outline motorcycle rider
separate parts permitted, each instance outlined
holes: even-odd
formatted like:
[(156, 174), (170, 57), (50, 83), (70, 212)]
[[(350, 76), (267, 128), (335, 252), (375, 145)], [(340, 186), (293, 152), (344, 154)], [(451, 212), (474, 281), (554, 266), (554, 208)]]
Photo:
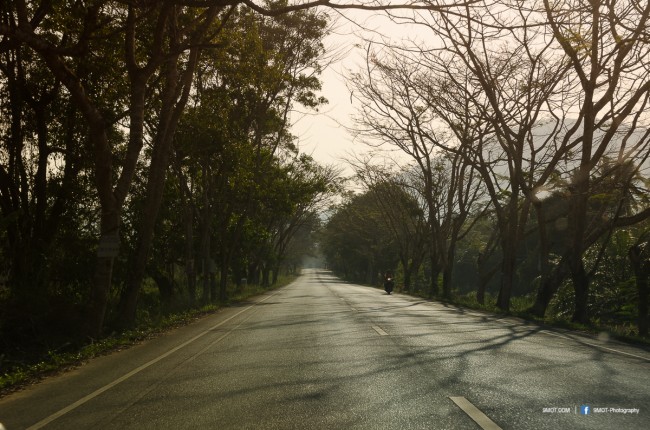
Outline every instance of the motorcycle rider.
[(394, 282), (392, 272), (390, 271), (386, 271), (384, 277), (384, 288), (386, 292), (390, 295), (392, 291), (394, 286)]

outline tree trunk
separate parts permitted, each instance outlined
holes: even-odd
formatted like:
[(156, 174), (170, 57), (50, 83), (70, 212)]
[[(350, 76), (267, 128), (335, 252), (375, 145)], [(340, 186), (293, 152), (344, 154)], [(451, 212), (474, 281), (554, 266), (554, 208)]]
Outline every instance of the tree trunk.
[(178, 95), (179, 77), (176, 58), (168, 60), (165, 87), (163, 94), (163, 101), (157, 133), (154, 140), (146, 191), (145, 204), (142, 210), (140, 218), (137, 243), (134, 256), (123, 293), (120, 302), (120, 326), (129, 327), (135, 323), (137, 304), (142, 282), (145, 276), (147, 263), (154, 236), (156, 221), (163, 198), (166, 175), (169, 164), (169, 156), (174, 130), (174, 111), (174, 106)]
[(260, 276), (259, 275), (260, 270), (259, 269), (259, 263), (256, 262), (254, 263), (249, 264), (248, 271), (248, 284), (259, 285)]
[(437, 269), (433, 269), (435, 270), (432, 270), (428, 296), (430, 299), (433, 298), (438, 295), (439, 291), (438, 286), (439, 270)]
[(196, 278), (194, 254), (193, 221), (194, 223), (194, 211), (189, 201), (189, 195), (184, 210), (185, 238), (185, 245), (184, 249), (185, 257), (185, 269), (190, 306), (194, 306), (196, 301)]
[(479, 283), (477, 291), (477, 302), (480, 304), (484, 304), (485, 300), (485, 293), (488, 283), (492, 276), (495, 271), (486, 271), (485, 268), (489, 256), (487, 253), (479, 252), (477, 259), (477, 266), (479, 277)]
[(211, 272), (210, 275), (210, 293), (211, 301), (214, 302), (216, 301), (217, 293), (217, 281), (215, 272)]
[(527, 311), (538, 317), (544, 317), (550, 302), (569, 273), (568, 262), (568, 256), (563, 256), (558, 265), (549, 275), (542, 278), (543, 279), (538, 290), (535, 302)]
[(429, 285), (429, 289), (428, 294), (429, 298), (433, 298), (439, 294), (438, 277), (440, 271), (439, 268), (439, 262), (437, 256), (436, 248), (435, 239), (433, 239), (430, 244), (431, 247), (429, 257), (430, 257), (431, 273), (431, 277)]
[(200, 249), (202, 265), (202, 303), (207, 305), (210, 301), (210, 279), (213, 262), (211, 258), (211, 233), (206, 221), (204, 223), (201, 239), (201, 251)]
[(533, 203), (537, 217), (537, 226), (539, 242), (539, 264), (540, 280), (538, 289), (536, 303), (529, 309), (535, 316), (543, 317), (550, 301), (557, 290), (552, 288), (549, 282), (551, 268), (549, 260), (550, 249), (548, 236), (546, 231), (546, 218), (545, 209), (542, 201), (533, 195)]
[[(112, 275), (114, 256), (104, 256), (98, 254), (95, 272), (95, 281), (92, 288), (88, 307), (87, 323), (87, 331), (88, 335), (95, 338), (100, 336), (103, 330), (105, 317), (112, 281)], [(112, 210), (102, 207), (100, 243), (105, 240), (106, 237), (119, 238), (119, 232), (120, 216), (117, 204)]]
[[(95, 146), (95, 180), (100, 202), (101, 213), (100, 224), (100, 244), (110, 237), (119, 242), (119, 234), (121, 210), (123, 198), (117, 198), (113, 191), (112, 180), (113, 171), (112, 164), (112, 154), (102, 117), (91, 120), (91, 140)], [(103, 331), (104, 323), (112, 281), (114, 254), (106, 255), (98, 253), (94, 283), (90, 296), (87, 321), (88, 336), (99, 337)]]
[(571, 200), (571, 206), (568, 219), (570, 232), (569, 239), (569, 264), (571, 276), (573, 282), (575, 297), (575, 307), (572, 319), (574, 322), (587, 323), (589, 319), (587, 305), (588, 300), (589, 280), (584, 267), (584, 263), (582, 258), (585, 247), (585, 226), (587, 218), (587, 203), (589, 188), (589, 173), (585, 168), (581, 168), (575, 180), (575, 184)]
[(512, 196), (508, 206), (507, 217), (501, 216), (498, 222), (499, 230), (501, 237), (501, 247), (503, 253), (501, 287), (497, 299), (497, 307), (503, 311), (508, 312), (510, 305), (510, 300), (513, 288), (516, 265), (516, 256), (519, 234), (519, 218), (518, 214), (519, 208), (519, 197), (518, 199), (519, 188), (516, 184), (512, 184)]
[(581, 260), (577, 270), (572, 270), (571, 277), (573, 282), (575, 298), (575, 307), (572, 321), (580, 323), (589, 323), (588, 308), (589, 280)]
[[(640, 336), (648, 336), (650, 321), (648, 310), (648, 300), (650, 296), (650, 288), (649, 284), (650, 274), (650, 257), (643, 258), (643, 247), (637, 243), (629, 249), (628, 255), (635, 275), (638, 294), (638, 327)], [(647, 253), (650, 248), (650, 241), (645, 243), (645, 250)]]
[(450, 242), (447, 249), (447, 254), (445, 263), (443, 271), (443, 294), (445, 298), (451, 298), (451, 292), (454, 262), (455, 256), (456, 239), (455, 234), (450, 238)]
[(271, 281), (271, 285), (273, 285), (277, 284), (278, 279), (280, 270), (280, 265), (276, 265), (273, 270), (273, 273)]
[(262, 279), (262, 286), (267, 289), (270, 285), (270, 267), (267, 263), (263, 268)]
[(404, 269), (404, 273), (403, 290), (404, 292), (408, 292), (410, 290), (412, 275), (413, 267), (413, 263), (409, 264), (408, 259), (406, 261), (402, 260), (402, 265)]
[(221, 252), (222, 252), (220, 272), (219, 295), (219, 300), (223, 302), (227, 301), (228, 297), (227, 286), (228, 288), (228, 276), (231, 257), (231, 250), (222, 248)]
[(163, 305), (163, 308), (169, 308), (173, 296), (174, 284), (173, 280), (163, 272), (157, 268), (153, 268), (151, 272), (151, 276), (155, 282), (158, 288), (162, 305)]
[(511, 293), (513, 286), (516, 262), (516, 250), (515, 252), (516, 244), (512, 239), (510, 234), (507, 234), (502, 240), (503, 259), (501, 268), (502, 270), (501, 286), (499, 292), (496, 305), (500, 309), (505, 312), (509, 311)]

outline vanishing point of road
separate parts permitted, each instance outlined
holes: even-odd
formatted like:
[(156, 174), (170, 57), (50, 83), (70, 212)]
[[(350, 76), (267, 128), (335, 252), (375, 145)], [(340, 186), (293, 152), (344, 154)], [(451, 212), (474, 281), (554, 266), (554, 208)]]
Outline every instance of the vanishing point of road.
[(275, 290), (129, 349), (92, 360), (82, 367), (49, 379), (0, 400), (0, 429), (330, 429), (650, 429), (650, 351), (620, 343), (561, 330), (548, 329), (511, 318), (494, 316), (398, 294), (388, 295), (377, 289), (344, 283), (325, 271), (305, 270), (300, 278), (289, 286)]

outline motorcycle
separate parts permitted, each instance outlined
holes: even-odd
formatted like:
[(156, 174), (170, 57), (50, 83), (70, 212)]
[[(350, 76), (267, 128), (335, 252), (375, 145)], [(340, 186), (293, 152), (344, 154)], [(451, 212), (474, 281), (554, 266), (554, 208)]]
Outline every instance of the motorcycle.
[(385, 291), (390, 295), (394, 287), (394, 282), (392, 278), (390, 277), (389, 277), (385, 279), (384, 286)]

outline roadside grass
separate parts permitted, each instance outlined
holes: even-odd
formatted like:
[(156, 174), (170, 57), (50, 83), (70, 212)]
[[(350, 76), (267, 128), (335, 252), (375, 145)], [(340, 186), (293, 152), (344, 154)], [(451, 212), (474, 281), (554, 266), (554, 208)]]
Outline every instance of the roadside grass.
[[(298, 276), (280, 276), (276, 284), (267, 288), (256, 285), (247, 285), (238, 289), (234, 286), (230, 288), (229, 299), (224, 303), (209, 304), (201, 307), (168, 314), (144, 311), (144, 317), (140, 317), (136, 328), (118, 333), (113, 333), (101, 339), (93, 340), (77, 347), (73, 351), (61, 352), (53, 350), (49, 351), (28, 363), (17, 363), (0, 375), (0, 397), (21, 389), (28, 385), (35, 383), (47, 377), (79, 366), (92, 358), (128, 348), (145, 340), (152, 339), (175, 328), (190, 324), (207, 315), (213, 314), (223, 307), (242, 302), (250, 298), (287, 285), (295, 280)], [(0, 362), (4, 358), (0, 354)]]
[[(459, 294), (458, 291), (452, 291), (452, 298), (444, 298), (436, 296), (432, 299), (422, 290), (414, 292), (405, 292), (400, 289), (400, 293), (442, 303), (453, 306), (480, 311), (495, 315), (511, 316), (533, 323), (552, 328), (564, 329), (616, 340), (645, 347), (650, 347), (650, 337), (639, 336), (636, 325), (626, 322), (607, 323), (596, 319), (588, 324), (576, 323), (561, 315), (554, 314), (552, 305), (544, 318), (537, 317), (528, 311), (534, 302), (535, 298), (533, 294), (522, 296), (515, 296), (511, 298), (510, 309), (507, 313), (496, 307), (496, 297), (486, 292), (484, 304), (479, 303), (476, 298), (476, 293)], [(383, 289), (381, 285), (369, 285), (373, 287)]]
[(584, 324), (573, 322), (560, 315), (556, 315), (550, 310), (544, 318), (537, 317), (529, 312), (529, 308), (533, 305), (535, 299), (534, 295), (518, 296), (511, 298), (510, 309), (507, 313), (496, 307), (496, 298), (486, 292), (484, 305), (477, 302), (475, 293), (468, 294), (453, 294), (452, 299), (434, 299), (442, 302), (465, 308), (483, 311), (493, 314), (517, 317), (526, 321), (553, 328), (559, 328), (599, 336), (603, 338), (612, 338), (625, 342), (650, 347), (650, 338), (639, 336), (636, 328), (633, 324), (625, 323), (607, 324), (597, 320)]

